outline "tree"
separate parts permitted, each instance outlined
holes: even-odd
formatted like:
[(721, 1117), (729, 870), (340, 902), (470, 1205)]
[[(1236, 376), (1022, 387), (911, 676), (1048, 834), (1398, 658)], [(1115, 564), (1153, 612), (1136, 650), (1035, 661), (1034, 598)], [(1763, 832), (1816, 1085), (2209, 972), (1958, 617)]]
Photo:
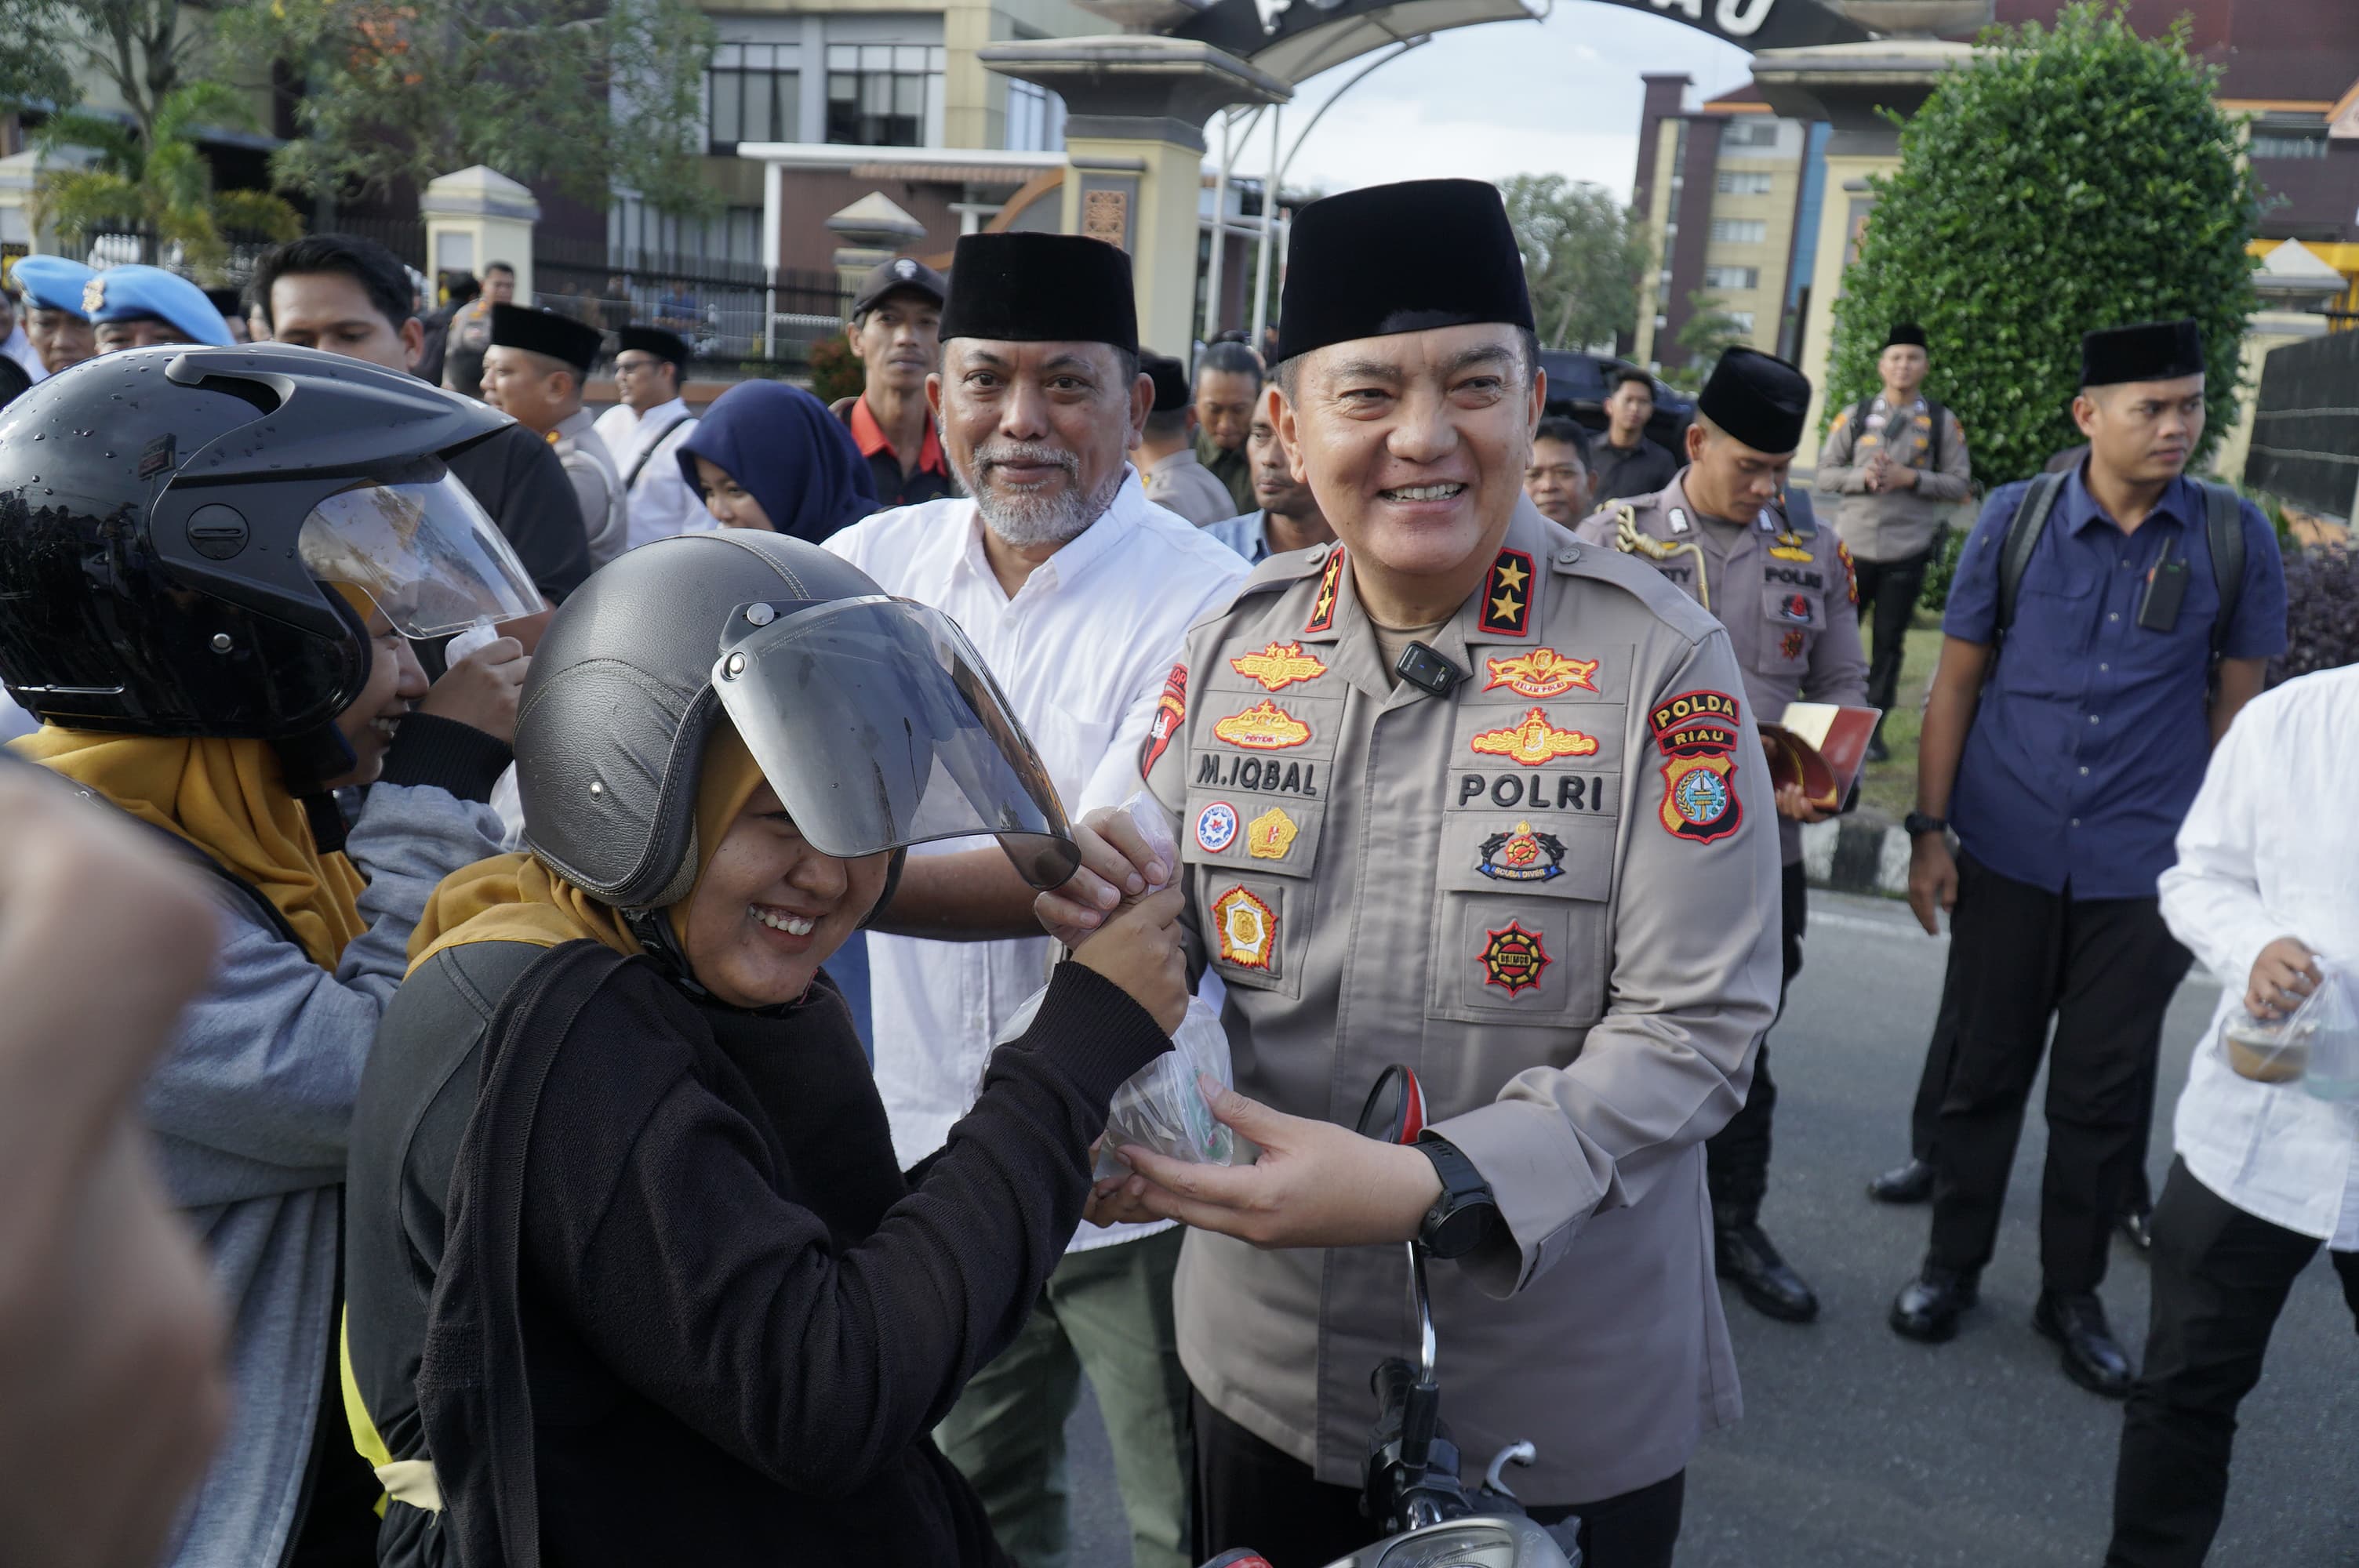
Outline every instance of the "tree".
[(181, 261), (203, 276), (218, 279), (229, 260), (228, 232), (244, 231), (283, 242), (303, 232), (299, 216), (285, 200), (266, 191), (214, 189), (210, 167), (192, 137), (198, 125), (252, 125), (251, 114), (240, 93), (218, 82), (198, 81), (175, 87), (153, 106), (144, 128), (75, 111), (53, 114), (35, 135), (44, 150), (80, 146), (98, 155), (88, 168), (57, 167), (43, 171), (38, 194), (44, 218), (67, 232), (79, 234), (121, 225), (140, 234), (142, 259), (153, 263), (164, 248), (177, 248)]
[(701, 211), (712, 200), (695, 162), (702, 152), (700, 96), (715, 35), (712, 25), (687, 0), (277, 0), (239, 12), (239, 35), (290, 66), (307, 84), (296, 110), (302, 135), (273, 155), (273, 176), (288, 188), (326, 194), (424, 183), (458, 168), (484, 163), (518, 180), (548, 179), (590, 205), (603, 207), (614, 187), (636, 190), (650, 205), (670, 212)]
[(2184, 20), (2158, 40), (2140, 40), (2118, 6), (2079, 0), (2046, 29), (2036, 24), (1990, 36), (1973, 64), (1951, 71), (1902, 131), (1900, 168), (1873, 183), (1877, 202), (1835, 308), (1827, 416), (1878, 388), (1877, 360), (1890, 325), (1912, 320), (1925, 327), (1934, 346), (1929, 393), (1954, 408), (1970, 435), (1975, 475), (1990, 485), (2035, 474), (2049, 456), (2082, 440), (2070, 418), (2082, 331), (2143, 320), (2193, 317), (2202, 325), (2208, 354), (2210, 424), (2201, 457), (2233, 421), (2243, 329), (2256, 302), (2247, 249), (2261, 208), (2258, 189), (2240, 157), (2240, 124), (2215, 103), (2216, 71), (2191, 56)]
[(1648, 245), (1636, 216), (1595, 184), (1571, 181), (1560, 175), (1522, 174), (1503, 180), (1501, 189), (1522, 257), (1543, 348), (1585, 348), (1607, 342), (1636, 325), (1638, 285), (1651, 260)]
[[(64, 30), (88, 64), (110, 82), (125, 104), (142, 144), (152, 145), (158, 117), (176, 91), (202, 75), (212, 38), (211, 27), (201, 19), (204, 14), (176, 0), (60, 0), (56, 9), (70, 24)], [(250, 124), (252, 116), (241, 104), (234, 116), (239, 124)]]
[(78, 97), (65, 55), (56, 47), (56, 38), (71, 17), (65, 0), (0, 0), (0, 111), (69, 105)]
[(1727, 349), (1748, 343), (1752, 336), (1749, 325), (1727, 310), (1721, 297), (1702, 291), (1691, 291), (1689, 297), (1690, 313), (1675, 338), (1677, 345), (1687, 351), (1687, 364), (1666, 373), (1666, 379), (1690, 390), (1701, 387)]

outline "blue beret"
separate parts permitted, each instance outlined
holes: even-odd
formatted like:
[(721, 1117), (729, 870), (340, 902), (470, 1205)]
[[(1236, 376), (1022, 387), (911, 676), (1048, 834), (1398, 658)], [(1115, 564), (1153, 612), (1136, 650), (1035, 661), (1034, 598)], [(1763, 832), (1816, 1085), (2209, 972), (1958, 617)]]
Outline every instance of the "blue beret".
[(58, 255), (38, 254), (18, 258), (11, 270), (11, 278), (23, 292), (28, 306), (62, 311), (87, 320), (82, 305), (83, 290), (94, 273), (89, 265)]
[(234, 344), (222, 315), (196, 284), (159, 268), (142, 265), (127, 265), (92, 274), (84, 290), (84, 313), (96, 324), (147, 318), (159, 319), (192, 341), (208, 345), (226, 347)]

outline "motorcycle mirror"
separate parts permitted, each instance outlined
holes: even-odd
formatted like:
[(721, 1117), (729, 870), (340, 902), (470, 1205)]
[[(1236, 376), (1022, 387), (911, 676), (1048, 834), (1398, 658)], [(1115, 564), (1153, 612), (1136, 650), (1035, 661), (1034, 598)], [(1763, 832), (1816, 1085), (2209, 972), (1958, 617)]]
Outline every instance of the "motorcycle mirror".
[(1354, 1127), (1360, 1135), (1392, 1144), (1414, 1143), (1426, 1126), (1425, 1104), (1420, 1086), (1412, 1069), (1396, 1063), (1383, 1069), (1365, 1100)]

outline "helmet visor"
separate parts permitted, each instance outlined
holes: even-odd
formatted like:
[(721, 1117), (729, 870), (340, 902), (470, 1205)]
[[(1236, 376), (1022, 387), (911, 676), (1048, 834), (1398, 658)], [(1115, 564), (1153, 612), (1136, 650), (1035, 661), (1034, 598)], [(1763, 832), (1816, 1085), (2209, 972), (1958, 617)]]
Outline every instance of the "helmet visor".
[(1029, 885), (1047, 890), (1068, 880), (1081, 858), (1048, 772), (975, 652), (951, 621), (929, 606), (879, 597), (835, 601), (779, 615), (770, 604), (751, 605), (732, 616), (730, 628), (748, 634), (725, 646), (712, 676), (725, 710), (805, 838), (826, 854), (849, 859), (929, 841), (992, 834)]
[(542, 598), (506, 539), (469, 491), (451, 473), (434, 463), (432, 476), (395, 481), (366, 481), (316, 503), (299, 534), (299, 553), (313, 577), (365, 591), (397, 631), (411, 638), (433, 637), (536, 613), (543, 608)]

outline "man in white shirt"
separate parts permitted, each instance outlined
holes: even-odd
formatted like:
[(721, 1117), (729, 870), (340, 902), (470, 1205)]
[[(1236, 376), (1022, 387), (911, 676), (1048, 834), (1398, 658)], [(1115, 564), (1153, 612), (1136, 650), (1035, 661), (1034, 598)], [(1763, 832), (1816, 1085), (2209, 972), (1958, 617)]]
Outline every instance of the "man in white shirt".
[(695, 428), (696, 418), (679, 394), (690, 348), (679, 336), (663, 329), (633, 325), (621, 329), (614, 372), (620, 400), (597, 418), (593, 428), (615, 464), (625, 496), (628, 518), (625, 548), (715, 524), (683, 476), (676, 452)]
[(2252, 700), (2218, 745), (2177, 840), (2178, 862), (2159, 877), (2159, 909), (2170, 929), (2224, 984), (2211, 1032), (2196, 1051), (2175, 1119), (2175, 1159), (2153, 1214), (2152, 1308), (2144, 1367), (2126, 1404), (2107, 1568), (2201, 1564), (2221, 1520), (2238, 1406), (2258, 1379), (2269, 1336), (2295, 1279), (2325, 1243), (2355, 1319), (2359, 1317), (2359, 1102), (2327, 1103), (2294, 1082), (2256, 1082), (2230, 1067), (2221, 1031), (2245, 1011), (2259, 1018), (2285, 1017), (2332, 971), (2344, 986), (2359, 965), (2359, 821), (2319, 806), (2345, 793), (2359, 716), (2359, 665), (2343, 665), (2293, 680)]
[[(1190, 622), (1226, 602), (1246, 569), (1235, 553), (1147, 502), (1125, 456), (1150, 408), (1152, 382), (1139, 372), (1128, 258), (1092, 238), (1026, 232), (962, 237), (942, 317), (943, 367), (928, 387), (948, 459), (967, 494), (881, 513), (826, 540), (825, 547), (867, 570), (886, 589), (950, 613), (975, 644), (1035, 742), (1071, 816), (1120, 802), (1136, 785)], [(1054, 1568), (1064, 1562), (1069, 1530), (1063, 1430), (1086, 1370), (1105, 1419), (1139, 1568), (1189, 1565), (1187, 1384), (1178, 1361), (1170, 1289), (1181, 1238), (1169, 1227), (1083, 1227), (1015, 1342), (976, 1375), (936, 1438), (981, 1494), (1000, 1542), (1023, 1568)], [(973, 1102), (995, 1037), (1016, 1008), (1041, 988), (1051, 945), (1038, 934), (1032, 892), (988, 841), (983, 849), (912, 853), (871, 946), (876, 1079), (905, 1166), (936, 1152)]]

